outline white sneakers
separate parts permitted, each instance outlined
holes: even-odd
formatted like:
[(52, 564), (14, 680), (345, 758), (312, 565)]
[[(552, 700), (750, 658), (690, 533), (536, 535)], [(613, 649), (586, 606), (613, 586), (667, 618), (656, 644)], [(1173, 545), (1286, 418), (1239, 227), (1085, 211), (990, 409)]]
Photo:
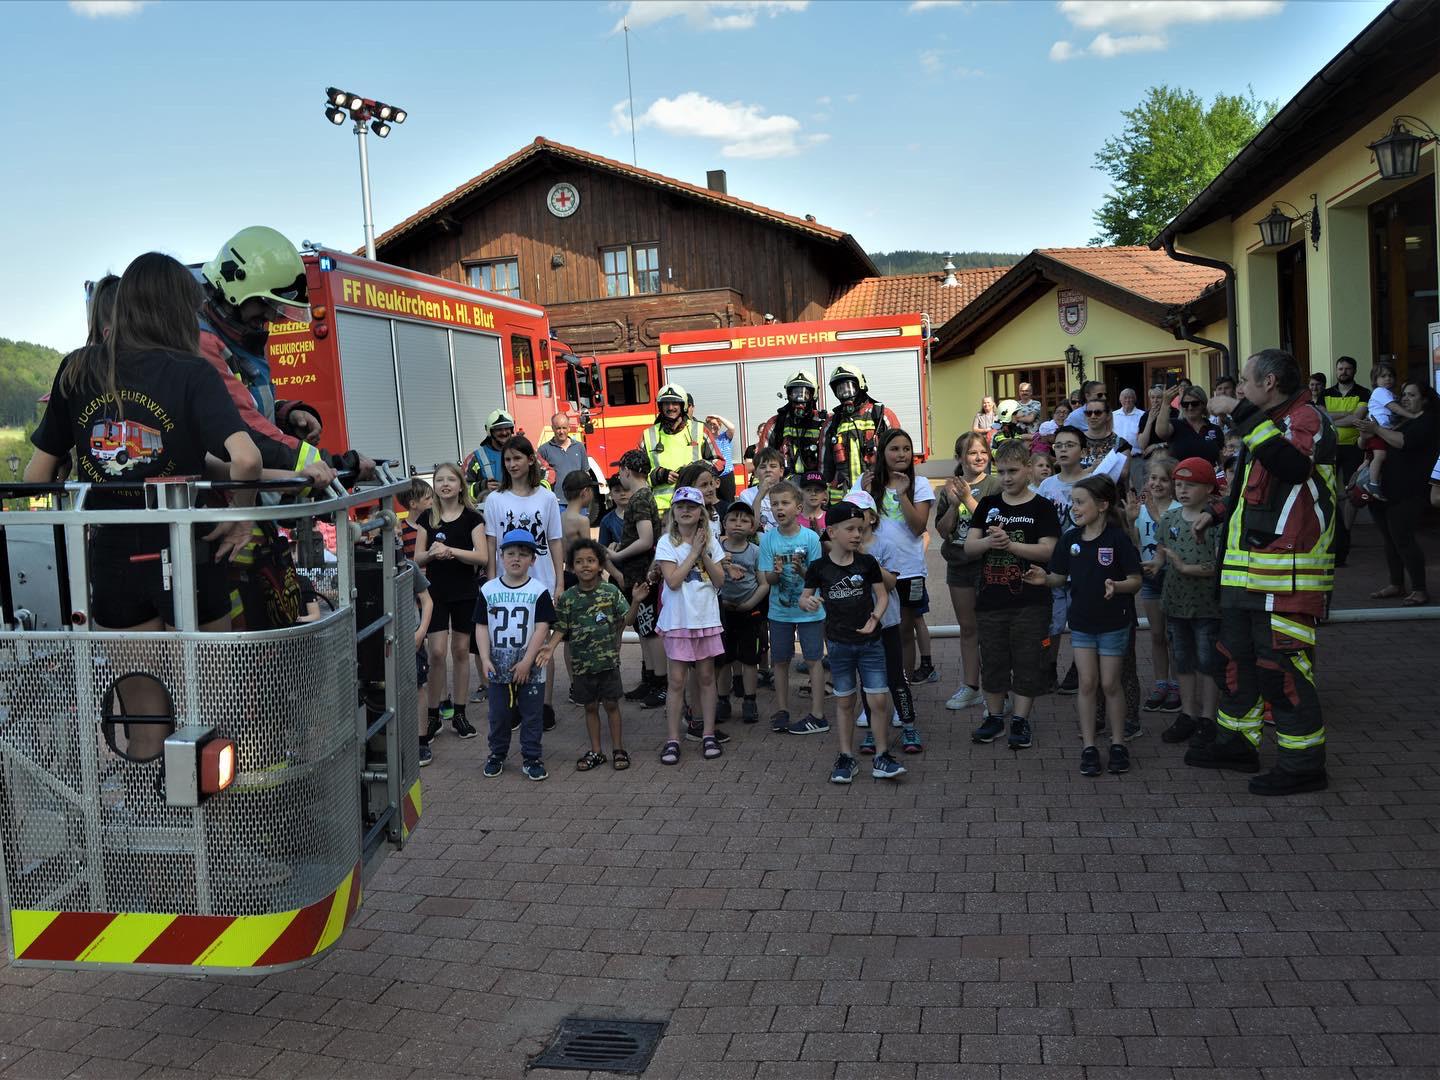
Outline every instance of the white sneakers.
[(981, 691), (962, 684), (960, 688), (946, 700), (945, 706), (948, 710), (957, 711), (984, 703), (984, 696)]

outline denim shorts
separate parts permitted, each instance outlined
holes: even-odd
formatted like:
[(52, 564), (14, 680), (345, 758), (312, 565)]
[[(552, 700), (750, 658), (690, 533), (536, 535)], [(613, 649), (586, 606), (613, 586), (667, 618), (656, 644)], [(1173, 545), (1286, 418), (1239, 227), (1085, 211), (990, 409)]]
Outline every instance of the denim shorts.
[(795, 654), (794, 646), (795, 636), (799, 637), (802, 655), (806, 661), (819, 661), (823, 656), (825, 644), (823, 620), (804, 622), (787, 622), (771, 619), (769, 623), (772, 662), (780, 664), (789, 663)]
[(1071, 628), (1071, 644), (1073, 650), (1087, 649), (1096, 650), (1101, 657), (1122, 657), (1127, 654), (1133, 627), (1127, 627), (1098, 634), (1088, 634)]
[(1156, 575), (1142, 575), (1142, 584), (1138, 595), (1140, 599), (1153, 600), (1161, 598), (1165, 571), (1163, 567)]
[(926, 577), (921, 576), (898, 579), (895, 595), (903, 611), (907, 611), (916, 616), (928, 613), (930, 608)]
[(858, 684), (868, 694), (883, 694), (888, 692), (889, 684), (883, 643), (878, 635), (863, 644), (828, 641), (828, 651), (835, 698), (845, 698), (854, 695)]
[(1221, 669), (1217, 647), (1220, 629), (1220, 620), (1215, 618), (1189, 618), (1173, 616), (1167, 619), (1166, 628), (1174, 669), (1177, 674), (1190, 674), (1195, 672), (1216, 677)]

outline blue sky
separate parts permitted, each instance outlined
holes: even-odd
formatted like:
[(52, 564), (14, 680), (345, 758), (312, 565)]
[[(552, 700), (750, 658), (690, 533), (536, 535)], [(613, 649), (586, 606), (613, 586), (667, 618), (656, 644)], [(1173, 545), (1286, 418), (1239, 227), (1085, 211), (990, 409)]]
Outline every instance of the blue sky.
[(1253, 86), (1258, 96), (1286, 100), (1384, 7), (1379, 2), (1131, 2), (883, 3), (769, 0), (698, 3), (88, 3), (0, 4), (0, 79), (12, 104), (0, 166), (0, 335), (70, 349), (83, 338), (82, 282), (153, 248), (198, 262), (238, 228), (259, 223), (335, 247), (358, 247), (362, 231), (355, 139), (323, 118), (324, 87), (334, 85), (409, 108), (411, 117), (386, 140), (370, 139), (376, 228), (382, 230), (540, 135), (625, 160), (631, 157), (622, 18), (629, 20), (640, 165), (701, 184), (707, 168), (727, 168), (730, 193), (847, 230), (869, 251), (903, 248), (1016, 251), (1087, 243), (1107, 179), (1091, 167), (1094, 153), (1151, 84), (1170, 83), (1210, 96)]

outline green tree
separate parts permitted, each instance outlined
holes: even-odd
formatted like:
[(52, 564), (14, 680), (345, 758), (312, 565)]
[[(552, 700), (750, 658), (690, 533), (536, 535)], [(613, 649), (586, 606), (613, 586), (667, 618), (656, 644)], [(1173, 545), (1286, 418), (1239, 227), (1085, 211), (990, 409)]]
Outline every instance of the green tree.
[(49, 390), (63, 354), (58, 351), (42, 345), (0, 338), (0, 428), (11, 426), (22, 427), (37, 420), (37, 399)]
[(1146, 245), (1200, 193), (1276, 112), (1277, 102), (1257, 99), (1250, 87), (1244, 95), (1217, 94), (1208, 108), (1196, 93), (1163, 86), (1151, 87), (1138, 107), (1123, 112), (1126, 123), (1119, 136), (1107, 139), (1095, 157), (1094, 167), (1110, 176), (1115, 185), (1093, 217), (1100, 230), (1091, 244)]

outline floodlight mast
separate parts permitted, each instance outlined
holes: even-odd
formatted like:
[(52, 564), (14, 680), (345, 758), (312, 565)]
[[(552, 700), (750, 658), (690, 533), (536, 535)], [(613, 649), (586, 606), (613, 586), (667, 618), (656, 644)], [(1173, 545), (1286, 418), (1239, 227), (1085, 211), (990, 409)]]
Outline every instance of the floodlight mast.
[(367, 121), (377, 137), (384, 138), (390, 133), (392, 124), (403, 123), (409, 114), (406, 110), (330, 86), (326, 91), (326, 118), (333, 124), (342, 124), (347, 113), (354, 122), (353, 131), (357, 138), (361, 181), (366, 257), (373, 261), (376, 256), (367, 142)]

